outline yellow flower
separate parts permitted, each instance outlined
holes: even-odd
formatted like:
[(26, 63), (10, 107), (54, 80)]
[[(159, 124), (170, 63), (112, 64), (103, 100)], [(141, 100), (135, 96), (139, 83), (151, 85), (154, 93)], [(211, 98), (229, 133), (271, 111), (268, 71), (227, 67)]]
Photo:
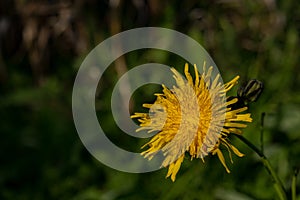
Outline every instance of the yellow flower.
[(171, 90), (162, 84), (163, 94), (154, 94), (158, 97), (153, 104), (143, 104), (143, 106), (150, 109), (150, 113), (136, 113), (130, 118), (137, 118), (140, 123), (140, 128), (136, 131), (145, 130), (149, 132), (157, 131), (158, 133), (147, 143), (141, 148), (150, 147), (141, 153), (142, 155), (150, 160), (159, 152), (163, 152), (164, 158), (162, 162), (163, 167), (169, 166), (167, 177), (171, 176), (171, 180), (175, 181), (176, 175), (184, 159), (186, 151), (190, 154), (191, 158), (199, 158), (203, 159), (208, 154), (217, 155), (220, 161), (228, 173), (230, 172), (226, 165), (224, 157), (220, 149), (221, 144), (225, 146), (229, 152), (231, 163), (231, 151), (239, 157), (244, 155), (227, 140), (230, 133), (241, 134), (241, 129), (247, 126), (239, 122), (251, 122), (250, 113), (241, 113), (247, 110), (247, 106), (233, 110), (232, 105), (236, 103), (238, 99), (234, 98), (226, 100), (226, 92), (230, 90), (237, 82), (239, 75), (224, 85), (219, 81), (220, 75), (218, 74), (211, 82), (213, 66), (206, 71), (205, 62), (203, 68), (203, 72), (200, 76), (196, 66), (194, 64), (195, 78), (194, 82), (186, 63), (184, 72), (186, 79), (178, 72), (173, 68), (171, 68), (176, 84)]

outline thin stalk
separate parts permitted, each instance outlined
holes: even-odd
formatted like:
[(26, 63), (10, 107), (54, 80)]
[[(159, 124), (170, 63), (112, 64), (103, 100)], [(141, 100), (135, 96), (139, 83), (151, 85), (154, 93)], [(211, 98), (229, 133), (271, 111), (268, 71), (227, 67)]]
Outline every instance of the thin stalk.
[(250, 148), (259, 156), (260, 156), (262, 162), (264, 166), (265, 167), (272, 178), (273, 185), (275, 189), (280, 200), (287, 200), (287, 198), (285, 190), (283, 185), (279, 178), (273, 169), (264, 153), (260, 150), (253, 144), (248, 140), (241, 135), (235, 134), (234, 135), (247, 145)]
[(296, 184), (297, 176), (299, 172), (299, 169), (295, 169), (294, 174), (292, 180), (292, 185), (291, 189), (292, 195), (292, 200), (296, 200)]
[(260, 130), (260, 138), (261, 152), (264, 153), (264, 121), (265, 113), (264, 111), (261, 115), (261, 119)]

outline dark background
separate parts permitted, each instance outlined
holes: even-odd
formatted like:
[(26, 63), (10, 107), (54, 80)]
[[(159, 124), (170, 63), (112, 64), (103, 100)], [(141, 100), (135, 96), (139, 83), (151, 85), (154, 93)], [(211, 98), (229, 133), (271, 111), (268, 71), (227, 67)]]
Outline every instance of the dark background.
[[(92, 157), (83, 146), (76, 132), (72, 117), (71, 102), (72, 87), (77, 71), (86, 55), (100, 42), (121, 31), (139, 27), (150, 26), (170, 28), (186, 34), (198, 41), (210, 54), (219, 68), (225, 82), (239, 74), (242, 82), (250, 78), (256, 78), (264, 82), (265, 89), (259, 101), (252, 105), (250, 109), (254, 120), (244, 132), (244, 136), (259, 146), (261, 113), (266, 112), (264, 130), (265, 142), (265, 152), (289, 193), (293, 168), (300, 166), (300, 96), (299, 89), (300, 85), (299, 60), (300, 4), (295, 0), (237, 0), (189, 1), (129, 0), (95, 1), (97, 0), (58, 1), (0, 0), (0, 152), (0, 199), (79, 199), (127, 199), (218, 199), (222, 200), (275, 199), (275, 194), (270, 177), (255, 154), (239, 141), (232, 137), (231, 142), (247, 155), (241, 159), (234, 156), (234, 165), (229, 164), (232, 173), (228, 175), (215, 156), (208, 156), (203, 164), (201, 160), (185, 160), (174, 184), (170, 179), (165, 179), (166, 169), (144, 174), (131, 174), (120, 172), (103, 165)], [(110, 94), (118, 78), (129, 69), (138, 64), (156, 61), (172, 66), (182, 72), (184, 62), (165, 52), (150, 50), (133, 52), (117, 60), (105, 73), (100, 82), (99, 96), (96, 100), (96, 105), (100, 105), (97, 111), (108, 116), (100, 121), (110, 137), (116, 144), (137, 150), (145, 141), (131, 140), (116, 127), (110, 112)], [(141, 109), (142, 102), (154, 101), (153, 92), (162, 89), (155, 86), (145, 86), (135, 94), (132, 107), (133, 111)]]

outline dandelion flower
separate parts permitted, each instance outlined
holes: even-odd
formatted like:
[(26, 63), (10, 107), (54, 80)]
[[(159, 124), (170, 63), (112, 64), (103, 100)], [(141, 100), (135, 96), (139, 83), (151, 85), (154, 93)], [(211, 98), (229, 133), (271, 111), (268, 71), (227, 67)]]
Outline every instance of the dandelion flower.
[(221, 163), (229, 174), (230, 172), (227, 166), (222, 152), (220, 148), (221, 145), (225, 146), (229, 153), (230, 159), (232, 163), (231, 152), (242, 158), (242, 153), (228, 141), (228, 136), (232, 133), (241, 134), (240, 128), (244, 128), (247, 126), (240, 122), (251, 122), (250, 113), (244, 113), (248, 107), (237, 108), (233, 109), (233, 105), (239, 100), (235, 98), (226, 99), (226, 94), (237, 82), (240, 76), (237, 76), (226, 84), (221, 84), (219, 73), (211, 82), (213, 66), (206, 70), (205, 62), (203, 68), (203, 73), (200, 75), (195, 64), (194, 66), (195, 77), (194, 81), (189, 71), (188, 63), (185, 67), (184, 71), (186, 79), (178, 72), (173, 68), (171, 68), (176, 83), (171, 90), (162, 84), (163, 94), (154, 94), (157, 96), (156, 101), (152, 104), (143, 104), (143, 107), (150, 109), (149, 113), (135, 113), (130, 118), (137, 118), (140, 123), (140, 128), (136, 131), (145, 130), (149, 132), (157, 131), (158, 133), (147, 143), (141, 148), (149, 148), (141, 153), (144, 157), (150, 160), (159, 152), (163, 152), (164, 158), (162, 162), (162, 167), (170, 166), (166, 177), (170, 177), (174, 181), (187, 152), (191, 158), (200, 158), (204, 161), (204, 157), (209, 154), (217, 155)]

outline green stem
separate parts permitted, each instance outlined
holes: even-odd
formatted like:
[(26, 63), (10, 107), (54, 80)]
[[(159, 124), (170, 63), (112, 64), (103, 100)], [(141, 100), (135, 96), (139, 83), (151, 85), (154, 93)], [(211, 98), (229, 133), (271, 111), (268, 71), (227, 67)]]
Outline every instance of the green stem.
[(272, 178), (273, 185), (277, 193), (280, 200), (287, 200), (287, 198), (285, 190), (283, 185), (279, 178), (273, 169), (264, 153), (260, 150), (253, 144), (248, 140), (241, 135), (235, 134), (234, 135), (247, 145), (250, 148), (255, 151), (256, 154), (259, 155), (263, 164)]
[(292, 186), (291, 190), (292, 194), (292, 200), (296, 200), (296, 183), (297, 177), (299, 170), (300, 169), (295, 169), (293, 178), (292, 179)]
[(260, 130), (260, 141), (261, 145), (260, 143), (261, 147), (261, 152), (264, 153), (264, 141), (263, 143), (264, 139), (264, 121), (265, 113), (264, 111), (261, 115), (261, 119)]

